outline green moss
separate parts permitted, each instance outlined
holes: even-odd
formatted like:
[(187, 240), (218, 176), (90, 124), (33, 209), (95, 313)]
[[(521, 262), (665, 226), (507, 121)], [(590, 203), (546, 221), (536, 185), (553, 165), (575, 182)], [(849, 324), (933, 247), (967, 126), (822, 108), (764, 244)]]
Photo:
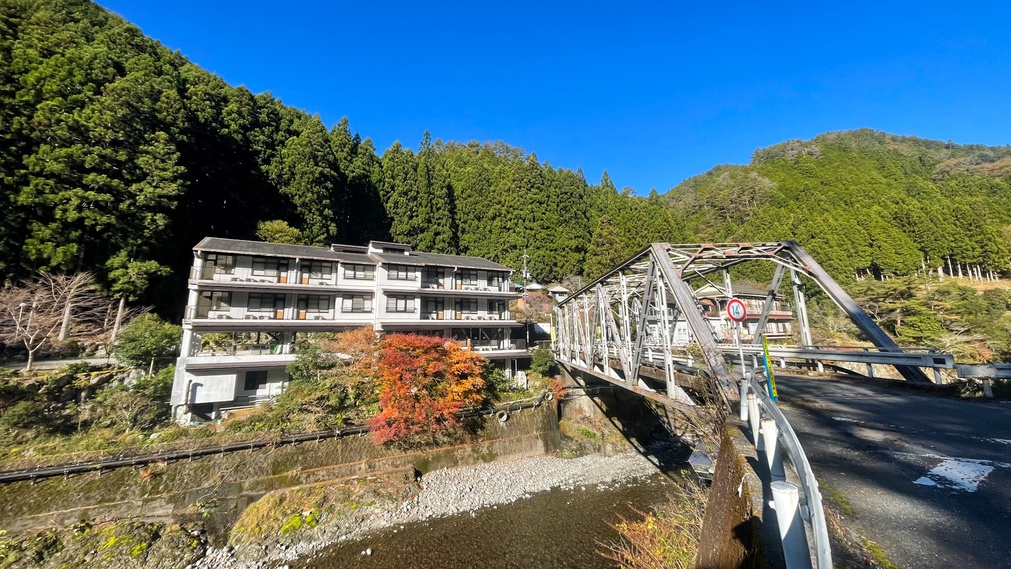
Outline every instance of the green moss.
[(851, 505), (843, 494), (837, 489), (820, 478), (818, 480), (819, 487), (823, 492), (823, 493), (838, 509), (842, 515), (851, 516), (855, 513)]
[(875, 563), (884, 569), (900, 569), (897, 565), (890, 560), (881, 547), (874, 542), (866, 539), (864, 541), (864, 545), (872, 557)]

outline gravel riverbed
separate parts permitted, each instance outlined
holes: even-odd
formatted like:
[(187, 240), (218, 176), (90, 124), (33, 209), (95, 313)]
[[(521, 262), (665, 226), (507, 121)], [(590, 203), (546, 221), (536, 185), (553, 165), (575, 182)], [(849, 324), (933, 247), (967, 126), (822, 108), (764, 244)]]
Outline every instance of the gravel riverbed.
[(231, 548), (210, 548), (204, 558), (189, 567), (193, 569), (232, 568), (264, 569), (283, 567), (292, 560), (309, 557), (331, 544), (387, 527), (475, 510), (485, 507), (511, 503), (554, 488), (572, 489), (578, 487), (615, 484), (656, 474), (660, 464), (671, 464), (679, 450), (674, 445), (660, 443), (646, 448), (646, 455), (631, 451), (607, 456), (596, 454), (573, 458), (546, 456), (433, 471), (423, 476), (420, 482), (421, 490), (416, 496), (394, 507), (375, 512), (354, 528), (328, 528), (321, 524), (316, 539), (290, 545), (262, 546), (262, 558), (255, 561), (241, 561), (234, 556)]

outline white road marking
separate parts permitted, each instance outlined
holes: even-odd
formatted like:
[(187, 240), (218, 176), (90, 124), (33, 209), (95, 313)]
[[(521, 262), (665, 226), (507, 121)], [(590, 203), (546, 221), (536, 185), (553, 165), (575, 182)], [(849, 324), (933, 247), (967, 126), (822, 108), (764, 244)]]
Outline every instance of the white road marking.
[(925, 476), (913, 481), (917, 485), (933, 486), (970, 492), (975, 492), (979, 486), (994, 469), (994, 467), (981, 461), (958, 459), (946, 459), (929, 471)]

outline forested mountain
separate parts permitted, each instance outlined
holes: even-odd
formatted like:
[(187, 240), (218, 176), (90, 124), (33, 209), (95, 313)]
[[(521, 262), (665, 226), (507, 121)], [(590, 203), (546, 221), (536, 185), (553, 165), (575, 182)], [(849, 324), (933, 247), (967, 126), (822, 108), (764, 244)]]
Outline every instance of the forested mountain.
[(1008, 269), (1011, 228), (1011, 147), (965, 146), (863, 130), (825, 134), (808, 141), (791, 141), (756, 151), (748, 166), (722, 166), (685, 181), (664, 197), (686, 222), (689, 233), (703, 240), (720, 241), (797, 239), (835, 276), (844, 280), (868, 274), (875, 276), (909, 274), (925, 266), (935, 269), (943, 264), (945, 273), (970, 268), (996, 272)]
[(279, 219), (298, 229), (303, 243), (363, 243), (376, 238), (407, 242), (421, 250), (482, 256), (518, 268), (526, 251), (533, 278), (545, 282), (575, 275), (595, 276), (652, 241), (798, 239), (839, 279), (859, 274), (902, 274), (943, 261), (1000, 271), (1008, 267), (1007, 225), (1011, 223), (1011, 148), (961, 146), (865, 131), (828, 134), (806, 142), (793, 141), (757, 151), (748, 166), (722, 166), (682, 183), (668, 194), (637, 198), (630, 188), (619, 192), (605, 171), (600, 183), (588, 183), (582, 172), (555, 167), (505, 143), (444, 142), (423, 134), (417, 152), (398, 143), (379, 154), (371, 141), (353, 132), (347, 118), (328, 129), (317, 116), (286, 106), (270, 95), (233, 87), (148, 38), (135, 27), (87, 0), (3, 0), (0, 4), (0, 185), (3, 216), (0, 226), (0, 270), (5, 281), (17, 281), (40, 269), (93, 272), (109, 293), (156, 305), (168, 315), (182, 296), (193, 245), (206, 235), (253, 239), (258, 222)]

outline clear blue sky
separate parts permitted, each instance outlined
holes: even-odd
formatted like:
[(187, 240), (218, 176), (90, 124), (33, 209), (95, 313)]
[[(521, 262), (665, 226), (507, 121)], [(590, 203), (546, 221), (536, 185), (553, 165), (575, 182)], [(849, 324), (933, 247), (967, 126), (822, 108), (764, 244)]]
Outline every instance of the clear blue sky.
[(884, 2), (657, 2), (377, 2), (166, 0), (98, 0), (142, 30), (233, 85), (244, 85), (254, 92), (269, 91), (285, 103), (320, 115), (329, 127), (346, 114), (353, 130), (372, 138), (380, 153), (396, 140), (416, 149), (425, 129), (441, 140), (501, 140), (529, 151), (556, 167), (581, 168), (592, 183), (607, 169), (618, 187), (631, 186), (644, 195), (653, 186), (663, 193), (686, 178), (722, 163), (746, 163), (755, 149), (793, 138), (808, 138), (827, 131), (864, 127), (927, 138), (994, 145), (1011, 144), (1011, 2)]

